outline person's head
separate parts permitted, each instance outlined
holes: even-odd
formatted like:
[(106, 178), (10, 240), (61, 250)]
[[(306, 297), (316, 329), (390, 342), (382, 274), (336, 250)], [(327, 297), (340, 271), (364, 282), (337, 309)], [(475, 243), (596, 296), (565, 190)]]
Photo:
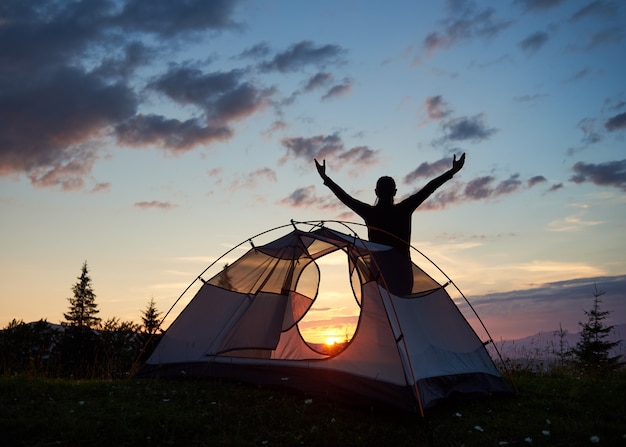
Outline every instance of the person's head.
[(385, 202), (393, 201), (393, 197), (395, 196), (396, 192), (396, 184), (393, 178), (388, 176), (384, 176), (379, 178), (376, 184), (375, 192), (379, 200)]

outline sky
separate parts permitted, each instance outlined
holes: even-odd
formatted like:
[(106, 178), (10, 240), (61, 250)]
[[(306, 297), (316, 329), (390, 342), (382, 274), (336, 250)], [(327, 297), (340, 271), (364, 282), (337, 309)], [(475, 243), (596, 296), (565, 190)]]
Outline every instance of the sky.
[[(236, 1), (102, 0), (4, 0), (0, 6), (0, 327), (13, 320), (61, 322), (84, 261), (88, 266), (101, 318), (138, 321), (151, 298), (163, 313), (207, 265), (247, 238), (294, 220), (358, 220), (323, 185), (312, 160), (326, 160), (328, 175), (356, 198), (373, 204), (375, 179), (385, 174), (396, 178), (400, 200), (450, 168), (453, 155), (467, 154), (464, 169), (432, 195), (413, 215), (412, 244), (444, 270), (474, 306), (494, 338), (515, 338), (560, 327), (575, 332), (598, 287), (612, 324), (626, 322), (626, 62), (626, 5), (618, 1), (560, 0), (363, 2), (344, 0), (305, 2), (282, 0)], [(329, 270), (310, 329), (353, 318), (354, 312), (330, 297), (341, 294), (334, 282), (342, 260), (324, 261)], [(231, 261), (245, 252), (239, 248), (220, 261)]]

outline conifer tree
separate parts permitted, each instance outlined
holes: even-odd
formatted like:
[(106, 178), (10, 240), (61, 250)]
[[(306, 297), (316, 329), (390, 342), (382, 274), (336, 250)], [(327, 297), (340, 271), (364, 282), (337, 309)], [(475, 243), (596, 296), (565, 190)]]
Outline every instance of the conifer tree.
[(95, 315), (99, 312), (95, 300), (96, 296), (91, 285), (91, 279), (88, 273), (88, 268), (86, 260), (83, 264), (81, 274), (78, 278), (78, 282), (72, 287), (73, 297), (68, 299), (70, 306), (69, 312), (64, 314), (65, 321), (64, 325), (75, 327), (82, 329), (87, 329), (96, 328), (99, 324), (101, 319)]
[(621, 365), (620, 361), (621, 355), (610, 357), (610, 351), (614, 348), (621, 344), (621, 340), (613, 342), (606, 339), (614, 328), (614, 325), (607, 325), (603, 322), (611, 312), (600, 310), (601, 296), (606, 292), (600, 291), (595, 286), (594, 299), (592, 309), (583, 311), (588, 318), (587, 322), (578, 324), (582, 327), (580, 340), (572, 351), (575, 363), (586, 372), (607, 372), (616, 369)]
[(145, 332), (151, 335), (155, 334), (158, 329), (160, 325), (160, 318), (161, 312), (158, 312), (156, 308), (156, 304), (152, 296), (147, 308), (143, 310), (142, 315), (142, 319), (143, 325)]

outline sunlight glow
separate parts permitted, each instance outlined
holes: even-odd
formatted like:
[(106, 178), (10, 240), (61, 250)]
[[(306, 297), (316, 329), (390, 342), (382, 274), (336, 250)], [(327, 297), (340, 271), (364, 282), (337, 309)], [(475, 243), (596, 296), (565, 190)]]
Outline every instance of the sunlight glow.
[(331, 346), (337, 344), (339, 341), (339, 339), (335, 337), (328, 337), (325, 342), (326, 345)]

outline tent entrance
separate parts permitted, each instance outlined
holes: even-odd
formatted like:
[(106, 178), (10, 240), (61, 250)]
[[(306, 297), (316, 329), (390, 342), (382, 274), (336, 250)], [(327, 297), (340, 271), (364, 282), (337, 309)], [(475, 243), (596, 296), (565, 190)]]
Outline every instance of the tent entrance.
[(345, 348), (354, 335), (357, 327), (361, 310), (351, 286), (346, 253), (341, 249), (323, 256), (315, 261), (320, 271), (320, 281), (317, 296), (311, 307), (298, 324), (300, 333), (307, 344), (316, 351), (325, 354), (336, 354)]

